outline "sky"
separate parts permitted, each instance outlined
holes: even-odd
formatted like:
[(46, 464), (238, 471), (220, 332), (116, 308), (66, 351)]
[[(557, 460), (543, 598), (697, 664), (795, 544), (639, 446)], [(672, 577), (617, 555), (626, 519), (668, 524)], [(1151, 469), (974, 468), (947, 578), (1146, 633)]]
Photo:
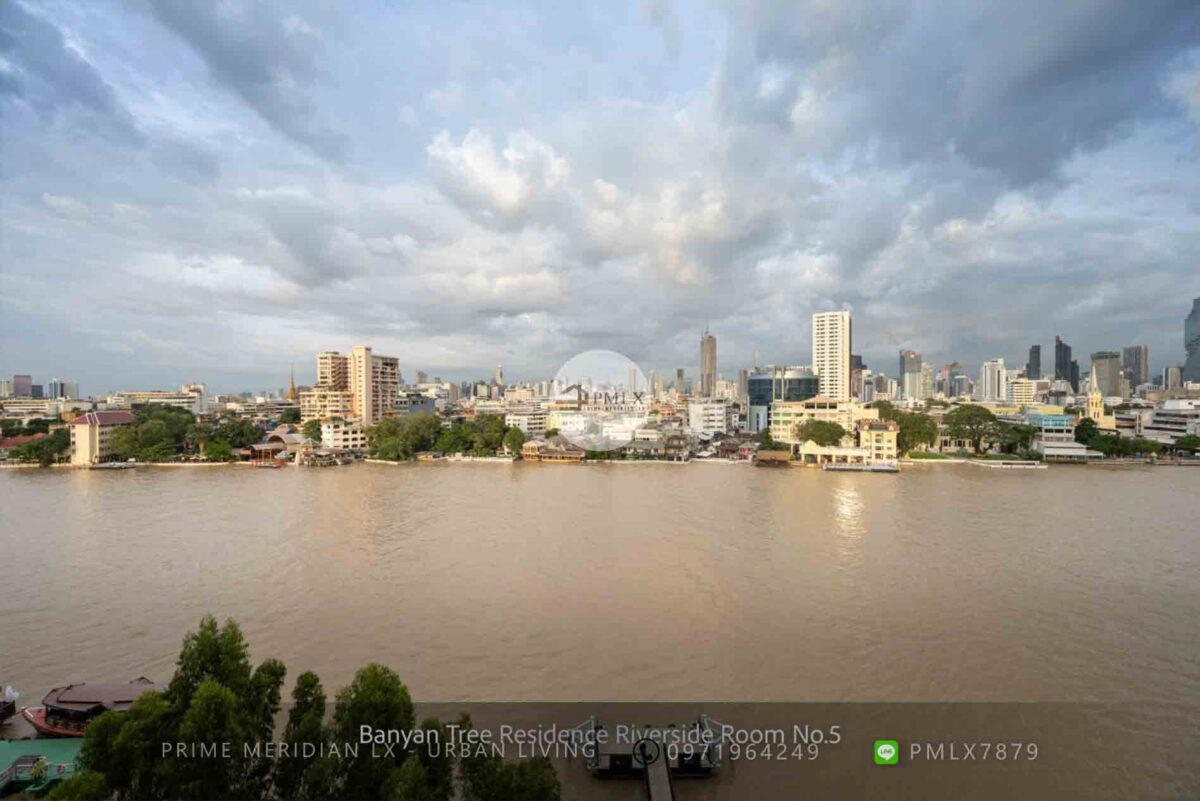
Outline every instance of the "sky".
[(704, 326), (718, 338), (718, 371), (729, 378), (749, 364), (809, 364), (811, 312), (844, 308), (853, 311), (855, 349), (872, 369), (895, 375), (898, 349), (914, 348), (936, 365), (1001, 357), (1018, 368), (1037, 342), (1051, 364), (1055, 334), (1072, 344), (1085, 370), (1089, 352), (1147, 343), (1153, 371), (1184, 359), (1182, 325), (1200, 288), (1200, 5), (1193, 0), (966, 2), (738, 0), (569, 3), (413, 2), (4, 2), (0, 8), (0, 372), (78, 380), (86, 394), (203, 381), (217, 391), (284, 387), (292, 363), (299, 384), (313, 381), (315, 352), (364, 344), (399, 358), (404, 376), (489, 377), (500, 363), (509, 379), (551, 377), (572, 355), (591, 349), (617, 350), (648, 371), (696, 370)]

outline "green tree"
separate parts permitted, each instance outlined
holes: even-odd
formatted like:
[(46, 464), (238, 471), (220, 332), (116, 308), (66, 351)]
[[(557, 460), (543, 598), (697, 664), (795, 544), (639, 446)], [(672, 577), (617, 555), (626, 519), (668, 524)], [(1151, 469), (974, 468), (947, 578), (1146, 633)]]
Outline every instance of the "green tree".
[(1097, 423), (1092, 418), (1083, 418), (1078, 421), (1075, 427), (1074, 434), (1075, 441), (1080, 444), (1089, 445), (1098, 437), (1099, 431)]
[(37, 462), (41, 467), (46, 467), (63, 458), (70, 448), (70, 435), (66, 429), (60, 429), (38, 440), (24, 444), (13, 449), (10, 454), (11, 458), (24, 462)]
[(802, 442), (812, 441), (823, 447), (829, 447), (837, 445), (846, 435), (846, 430), (839, 424), (827, 421), (808, 419), (799, 424), (796, 429), (797, 438)]
[(1194, 453), (1200, 450), (1200, 436), (1192, 435), (1187, 435), (1180, 438), (1175, 442), (1174, 447), (1177, 451)]
[(233, 448), (227, 441), (221, 440), (214, 440), (207, 443), (205, 454), (205, 458), (210, 461), (222, 461), (226, 462), (235, 460), (235, 456)]
[(977, 455), (983, 451), (985, 442), (996, 435), (996, 419), (994, 414), (985, 407), (972, 404), (964, 404), (953, 409), (944, 416), (943, 421), (949, 434), (956, 439), (966, 439), (971, 443), (973, 451)]
[(137, 427), (133, 424), (116, 428), (109, 437), (109, 444), (112, 451), (119, 459), (126, 460), (137, 457), (140, 450)]
[[(274, 770), (274, 788), (278, 797), (286, 799), (314, 799), (331, 797), (335, 769), (331, 759), (321, 754), (321, 745), (329, 742), (330, 732), (324, 721), (326, 696), (318, 677), (312, 671), (300, 674), (292, 693), (292, 704), (282, 738), (292, 756), (277, 761)], [(306, 744), (312, 753), (306, 753)]]
[(68, 777), (56, 785), (46, 797), (51, 801), (105, 801), (113, 796), (112, 790), (108, 787), (103, 773), (89, 770), (76, 773)]
[[(490, 754), (472, 754), (461, 758), (459, 767), (463, 801), (558, 801), (561, 797), (561, 789), (552, 764), (546, 759), (541, 757), (516, 763), (505, 762), (498, 756)], [(464, 714), (459, 721), (459, 725), (465, 728), (471, 728), (471, 719)]]
[(559, 435), (560, 429), (551, 427), (546, 429), (543, 434), (543, 437), (547, 439)]
[[(285, 671), (277, 660), (267, 660), (251, 671), (247, 647), (236, 623), (228, 621), (221, 628), (210, 615), (185, 638), (174, 675), (165, 692), (153, 691), (143, 693), (127, 712), (107, 712), (88, 725), (79, 760), (84, 769), (102, 772), (107, 786), (117, 798), (262, 798), (266, 792), (272, 763), (245, 753), (241, 743), (270, 739)], [(232, 759), (179, 758), (163, 757), (162, 743), (207, 743), (230, 742)]]
[(874, 408), (879, 411), (880, 419), (885, 420), (898, 420), (901, 413), (897, 407), (889, 401), (885, 400), (880, 400), (873, 403)]
[(299, 424), (301, 420), (300, 409), (296, 407), (285, 408), (280, 414), (279, 421), (282, 424)]
[(305, 437), (312, 440), (313, 442), (320, 443), (322, 438), (321, 429), (321, 421), (315, 419), (307, 421), (302, 427), (302, 432)]
[(897, 446), (899, 453), (905, 454), (922, 445), (935, 445), (938, 437), (938, 427), (936, 421), (929, 415), (915, 412), (911, 413), (899, 413), (891, 418), (882, 418), (895, 420), (899, 428), (897, 436)]
[[(413, 705), (407, 689), (393, 670), (377, 663), (371, 663), (357, 672), (351, 684), (338, 692), (333, 717), (334, 741), (339, 742), (359, 742), (361, 727), (382, 730), (411, 731), (414, 725)], [(340, 766), (340, 796), (357, 799), (383, 799), (392, 771), (400, 767), (407, 755), (405, 750), (396, 745), (392, 756), (374, 756), (368, 748), (361, 749), (358, 755), (344, 754)]]
[(442, 432), (440, 421), (435, 414), (417, 414), (408, 416), (385, 418), (367, 430), (368, 452), (372, 457), (392, 461), (397, 461), (412, 458), (415, 454), (433, 448)]
[(242, 783), (242, 756), (248, 738), (240, 702), (234, 692), (213, 678), (206, 678), (196, 689), (184, 715), (176, 741), (192, 749), (210, 743), (228, 743), (231, 752), (239, 757), (234, 759), (194, 757), (178, 760), (178, 786), (181, 799), (221, 799), (235, 797), (235, 790)]
[(526, 439), (524, 432), (520, 428), (514, 427), (509, 428), (504, 437), (503, 444), (506, 451), (511, 454), (520, 454), (523, 445)]
[(997, 429), (997, 433), (1001, 449), (1005, 454), (1020, 454), (1028, 452), (1032, 445), (1037, 429), (1029, 425), (1001, 423)]
[(225, 417), (219, 422), (213, 435), (216, 438), (227, 441), (234, 449), (243, 448), (258, 442), (262, 439), (264, 432), (259, 426), (244, 418), (234, 417)]

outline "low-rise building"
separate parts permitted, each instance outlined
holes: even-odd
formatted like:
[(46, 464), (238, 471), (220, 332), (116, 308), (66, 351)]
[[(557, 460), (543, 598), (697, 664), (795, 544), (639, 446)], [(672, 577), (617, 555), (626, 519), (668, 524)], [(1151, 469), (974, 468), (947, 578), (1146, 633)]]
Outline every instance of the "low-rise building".
[(365, 452), (367, 448), (367, 439), (366, 432), (361, 422), (355, 419), (335, 418), (329, 418), (321, 421), (321, 446), (326, 449)]
[(135, 406), (158, 404), (184, 409), (198, 416), (208, 412), (208, 398), (205, 384), (184, 384), (178, 392), (161, 390), (128, 390), (110, 394), (106, 399), (106, 403), (111, 407), (131, 408)]
[(71, 464), (78, 466), (87, 466), (113, 460), (115, 457), (110, 442), (113, 432), (118, 429), (136, 423), (133, 414), (127, 411), (111, 410), (90, 412), (76, 416), (70, 423), (71, 451)]
[(869, 453), (869, 461), (876, 462), (895, 462), (898, 458), (898, 438), (899, 426), (895, 421), (878, 419), (873, 420), (863, 419), (858, 421), (857, 428), (858, 446)]
[(737, 418), (735, 409), (731, 402), (720, 400), (691, 401), (687, 406), (688, 428), (693, 434), (700, 435), (724, 434), (734, 431), (736, 427)]
[(836, 401), (823, 396), (819, 396), (796, 402), (778, 402), (770, 405), (769, 433), (774, 441), (791, 445), (800, 445), (798, 427), (809, 419), (839, 424), (848, 434), (843, 445), (853, 445), (858, 420), (879, 420), (879, 410), (865, 406), (853, 400)]
[(527, 438), (539, 438), (543, 436), (547, 428), (547, 414), (544, 409), (532, 407), (509, 410), (505, 416), (505, 427), (515, 427), (521, 430)]
[(1044, 461), (1075, 462), (1084, 462), (1090, 459), (1103, 457), (1101, 453), (1087, 449), (1083, 444), (1076, 442), (1074, 432), (1077, 418), (1063, 414), (1031, 414), (1026, 416), (1025, 423), (1035, 429), (1032, 445), (1033, 450), (1039, 453)]

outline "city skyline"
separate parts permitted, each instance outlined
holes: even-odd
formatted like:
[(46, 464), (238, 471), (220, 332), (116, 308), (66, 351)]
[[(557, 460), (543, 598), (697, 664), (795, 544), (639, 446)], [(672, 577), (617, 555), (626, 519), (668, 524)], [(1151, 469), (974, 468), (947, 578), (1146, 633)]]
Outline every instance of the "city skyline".
[(1152, 374), (1183, 361), (1176, 299), (1200, 296), (1200, 211), (1188, 201), (1200, 179), (1200, 58), (1192, 38), (1200, 13), (1195, 3), (1055, 5), (957, 7), (953, 13), (903, 2), (878, 15), (849, 2), (821, 8), (765, 2), (743, 12), (657, 0), (623, 7), (603, 3), (572, 16), (490, 4), (466, 8), (361, 4), (355, 15), (318, 3), (86, 5), (17, 1), (0, 6), (8, 77), (0, 95), (5, 130), (0, 249), (0, 365), (44, 377), (67, 375), (91, 390), (205, 380), (217, 387), (274, 386), (287, 365), (333, 342), (366, 341), (414, 368), (467, 378), (502, 362), (513, 376), (546, 375), (574, 353), (610, 347), (647, 366), (696, 365), (696, 334), (708, 321), (726, 366), (807, 362), (809, 315), (847, 307), (867, 365), (892, 364), (899, 349), (912, 349), (931, 364), (1023, 363), (1029, 345), (1061, 335), (1080, 354), (1147, 344)]

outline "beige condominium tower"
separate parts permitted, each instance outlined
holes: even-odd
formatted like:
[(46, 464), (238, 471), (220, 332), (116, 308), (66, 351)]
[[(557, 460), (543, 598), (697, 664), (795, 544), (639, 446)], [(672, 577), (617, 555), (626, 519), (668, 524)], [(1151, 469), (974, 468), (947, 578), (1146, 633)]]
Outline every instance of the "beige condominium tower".
[(397, 357), (375, 355), (368, 346), (353, 346), (349, 358), (350, 388), (354, 396), (354, 414), (365, 426), (372, 425), (384, 417), (392, 414), (399, 396), (399, 363)]
[(848, 311), (814, 313), (812, 317), (812, 369), (819, 379), (821, 395), (835, 401), (850, 401), (851, 345), (851, 317)]

